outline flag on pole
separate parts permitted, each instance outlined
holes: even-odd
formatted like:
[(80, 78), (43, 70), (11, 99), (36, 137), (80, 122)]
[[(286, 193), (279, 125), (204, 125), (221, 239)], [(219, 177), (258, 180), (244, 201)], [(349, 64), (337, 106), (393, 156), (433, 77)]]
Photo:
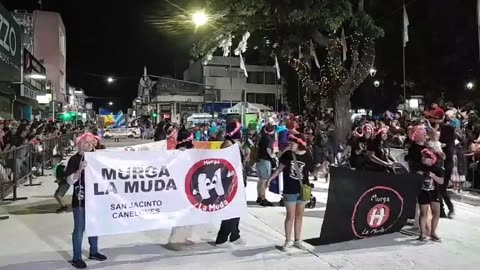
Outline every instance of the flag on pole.
[(341, 37), (341, 41), (343, 56), (343, 61), (346, 61), (347, 59), (347, 50), (348, 52), (347, 42), (346, 40), (344, 28), (342, 28)]
[(316, 54), (315, 48), (313, 43), (314, 42), (310, 41), (310, 54), (314, 59), (315, 63), (318, 69), (319, 67), (320, 69), (320, 66), (318, 58)]
[(408, 30), (409, 24), (409, 20), (407, 12), (405, 5), (403, 7), (403, 43), (405, 48), (406, 46), (409, 41), (409, 35)]
[(281, 77), (280, 68), (277, 56), (275, 53), (275, 67), (277, 74), (277, 79), (280, 79)]
[(246, 69), (246, 66), (242, 55), (241, 53), (239, 54), (240, 60), (240, 68), (244, 71), (245, 77), (249, 78), (248, 77), (248, 73)]

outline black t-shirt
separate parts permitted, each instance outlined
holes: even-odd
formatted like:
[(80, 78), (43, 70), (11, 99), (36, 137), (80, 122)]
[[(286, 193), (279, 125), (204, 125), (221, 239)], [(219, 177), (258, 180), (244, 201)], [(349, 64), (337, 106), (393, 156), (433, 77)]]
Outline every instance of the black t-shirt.
[[(284, 152), (280, 158), (280, 163), (286, 167), (283, 170), (283, 194), (299, 194), (301, 191), (301, 187), (299, 182), (299, 178), (293, 159), (292, 151), (288, 150), (289, 151)], [(303, 184), (309, 184), (309, 173), (313, 172), (315, 168), (313, 158), (309, 152), (305, 152), (305, 154), (301, 155), (296, 155), (297, 160), (299, 169), (302, 175), (301, 176)]]
[(267, 134), (262, 134), (258, 145), (258, 159), (269, 160), (271, 160), (271, 156), (268, 153), (267, 149), (270, 149), (272, 153), (273, 151), (273, 146), (274, 140), (272, 136)]
[(417, 173), (417, 172), (422, 170), (423, 166), (424, 166), (422, 162), (422, 151), (427, 148), (426, 146), (417, 144), (418, 143), (413, 143), (410, 147), (408, 151), (408, 153), (406, 157), (406, 161), (408, 162), (410, 172), (413, 173)]
[[(74, 183), (74, 187), (72, 199), (72, 208), (85, 207), (85, 180), (84, 171), (82, 171), (80, 179)], [(67, 167), (65, 171), (65, 176), (68, 177), (78, 171), (80, 167), (80, 164), (83, 159), (83, 155), (77, 153), (70, 158), (67, 164)]]
[(422, 191), (432, 191), (437, 190), (437, 185), (438, 185), (429, 175), (430, 171), (438, 177), (444, 177), (444, 173), (443, 169), (439, 166), (438, 165), (430, 166), (423, 165), (421, 169), (421, 170), (424, 174), (425, 177), (423, 182), (422, 183)]
[(375, 156), (383, 161), (388, 162), (389, 160), (388, 158), (389, 154), (389, 150), (385, 142), (384, 142), (380, 140), (369, 140), (367, 144), (367, 151), (370, 152), (374, 152)]
[(453, 160), (455, 145), (455, 140), (456, 136), (455, 129), (452, 125), (448, 124), (442, 124), (440, 127), (440, 136), (439, 141), (445, 145), (446, 146), (442, 149), (445, 154), (445, 167), (453, 167)]

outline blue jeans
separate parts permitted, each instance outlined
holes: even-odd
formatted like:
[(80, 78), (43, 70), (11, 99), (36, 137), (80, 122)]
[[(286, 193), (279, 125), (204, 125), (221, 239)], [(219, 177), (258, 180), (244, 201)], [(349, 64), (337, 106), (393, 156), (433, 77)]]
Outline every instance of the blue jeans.
[[(72, 234), (73, 254), (73, 260), (78, 260), (82, 258), (82, 246), (83, 236), (85, 229), (85, 208), (81, 207), (73, 208), (74, 224), (74, 230)], [(98, 254), (98, 237), (89, 237), (88, 239), (90, 247), (90, 255)]]

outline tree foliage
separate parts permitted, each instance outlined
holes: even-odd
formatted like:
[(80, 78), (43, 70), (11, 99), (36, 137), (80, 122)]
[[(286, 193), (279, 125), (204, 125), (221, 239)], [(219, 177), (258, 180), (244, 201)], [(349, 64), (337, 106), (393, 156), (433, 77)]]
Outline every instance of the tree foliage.
[[(192, 54), (199, 58), (214, 51), (218, 46), (219, 41), (229, 35), (234, 37), (233, 48), (237, 40), (247, 31), (252, 33), (248, 43), (250, 48), (254, 47), (268, 54), (274, 54), (295, 69), (306, 91), (307, 104), (311, 111), (319, 107), (319, 101), (326, 96), (334, 97), (343, 96), (348, 100), (353, 92), (368, 75), (368, 70), (372, 66), (375, 55), (375, 39), (383, 35), (382, 29), (377, 26), (374, 21), (364, 10), (364, 0), (211, 0), (207, 0), (207, 12), (212, 15), (211, 31), (209, 35), (195, 44), (192, 50)], [(311, 60), (310, 49), (312, 42), (320, 59), (321, 67), (317, 69)], [(344, 44), (341, 39), (342, 28), (345, 32), (347, 42), (346, 47), (348, 51), (347, 60), (343, 60), (343, 49)], [(301, 51), (303, 57), (299, 57), (299, 47)]]

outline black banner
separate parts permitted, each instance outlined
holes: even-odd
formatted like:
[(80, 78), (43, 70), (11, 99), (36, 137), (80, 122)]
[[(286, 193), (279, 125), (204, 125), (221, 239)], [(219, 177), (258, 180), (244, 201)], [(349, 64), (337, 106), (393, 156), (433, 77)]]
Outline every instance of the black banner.
[(422, 176), (406, 174), (401, 175), (363, 171), (356, 171), (344, 168), (331, 168), (330, 173), (330, 185), (326, 210), (321, 231), (320, 238), (306, 241), (314, 245), (322, 245), (376, 236), (396, 232), (402, 229), (407, 221), (408, 215), (415, 211), (417, 194), (422, 180)]

